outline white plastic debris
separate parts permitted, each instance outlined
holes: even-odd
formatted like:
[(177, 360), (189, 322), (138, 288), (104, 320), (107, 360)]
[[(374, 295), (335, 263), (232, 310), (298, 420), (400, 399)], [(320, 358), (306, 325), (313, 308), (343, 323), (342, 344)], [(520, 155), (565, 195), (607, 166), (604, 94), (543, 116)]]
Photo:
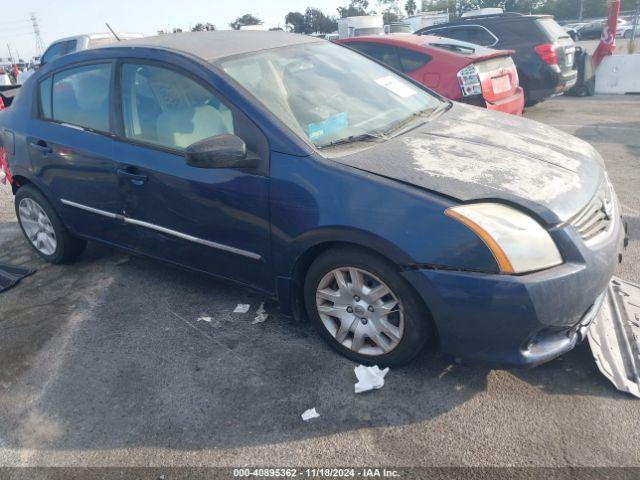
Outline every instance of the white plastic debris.
[(212, 317), (206, 314), (202, 313), (197, 320), (199, 322), (203, 322), (212, 323)]
[(268, 316), (265, 309), (264, 308), (264, 302), (262, 302), (258, 308), (256, 312), (256, 315), (252, 323), (253, 324), (263, 323), (263, 322), (267, 320)]
[(246, 313), (248, 312), (250, 308), (250, 304), (238, 304), (234, 310), (233, 309), (233, 313)]
[(384, 378), (389, 371), (388, 367), (382, 370), (381, 371), (377, 365), (368, 367), (360, 364), (359, 366), (355, 367), (354, 371), (358, 381), (355, 385), (355, 393), (360, 393), (376, 389), (381, 389), (384, 385)]
[(302, 413), (301, 417), (303, 421), (307, 421), (316, 418), (320, 417), (319, 413), (317, 412), (315, 408), (311, 408), (313, 409), (309, 409)]

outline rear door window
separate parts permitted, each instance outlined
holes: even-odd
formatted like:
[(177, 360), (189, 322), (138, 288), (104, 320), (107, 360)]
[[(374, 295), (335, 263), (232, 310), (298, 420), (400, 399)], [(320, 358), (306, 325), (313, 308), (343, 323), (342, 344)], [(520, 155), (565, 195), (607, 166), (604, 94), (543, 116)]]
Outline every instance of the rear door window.
[(84, 66), (73, 68), (57, 73), (53, 76), (52, 95), (52, 105), (51, 118), (56, 121), (70, 124), (102, 132), (109, 132), (109, 93), (112, 65), (109, 63)]
[(425, 65), (430, 61), (432, 57), (424, 53), (421, 53), (416, 51), (403, 48), (397, 48), (397, 52), (402, 69), (402, 71), (406, 73), (415, 71)]
[(450, 38), (456, 39), (475, 44), (485, 46), (493, 46), (496, 42), (496, 38), (486, 28), (479, 26), (461, 26), (459, 27), (453, 27), (446, 29), (429, 32), (437, 35), (441, 35)]
[(349, 44), (349, 46), (378, 60), (388, 66), (397, 70), (401, 71), (402, 67), (399, 60), (395, 48), (390, 46), (374, 43), (354, 42)]

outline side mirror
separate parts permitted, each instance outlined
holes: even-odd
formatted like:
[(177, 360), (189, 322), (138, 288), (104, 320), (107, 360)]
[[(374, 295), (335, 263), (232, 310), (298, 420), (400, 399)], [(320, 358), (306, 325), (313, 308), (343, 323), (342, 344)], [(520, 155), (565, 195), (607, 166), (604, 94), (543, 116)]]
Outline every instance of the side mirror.
[(259, 158), (250, 154), (248, 156), (245, 142), (240, 138), (231, 134), (225, 134), (207, 138), (192, 144), (186, 150), (186, 160), (188, 165), (198, 168), (256, 168), (259, 164)]

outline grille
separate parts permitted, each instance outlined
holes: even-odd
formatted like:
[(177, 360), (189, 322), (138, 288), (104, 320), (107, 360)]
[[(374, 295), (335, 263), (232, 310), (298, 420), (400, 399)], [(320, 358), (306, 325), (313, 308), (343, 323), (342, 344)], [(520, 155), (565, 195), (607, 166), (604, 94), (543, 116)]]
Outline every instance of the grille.
[(602, 184), (597, 193), (587, 206), (570, 222), (584, 241), (590, 240), (607, 231), (608, 231), (614, 217), (613, 193), (609, 181), (605, 180)]

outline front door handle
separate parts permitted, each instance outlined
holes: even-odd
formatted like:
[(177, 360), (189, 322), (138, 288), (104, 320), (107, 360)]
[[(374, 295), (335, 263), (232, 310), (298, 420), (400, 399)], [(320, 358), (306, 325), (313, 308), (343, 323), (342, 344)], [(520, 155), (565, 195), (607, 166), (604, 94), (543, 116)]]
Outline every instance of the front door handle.
[(52, 153), (52, 148), (46, 144), (47, 143), (42, 140), (39, 140), (35, 141), (31, 141), (29, 144), (30, 147), (45, 155)]
[(134, 173), (126, 169), (117, 169), (116, 171), (118, 176), (129, 180), (132, 184), (137, 186), (141, 186), (145, 184), (147, 180), (147, 176), (145, 175)]

